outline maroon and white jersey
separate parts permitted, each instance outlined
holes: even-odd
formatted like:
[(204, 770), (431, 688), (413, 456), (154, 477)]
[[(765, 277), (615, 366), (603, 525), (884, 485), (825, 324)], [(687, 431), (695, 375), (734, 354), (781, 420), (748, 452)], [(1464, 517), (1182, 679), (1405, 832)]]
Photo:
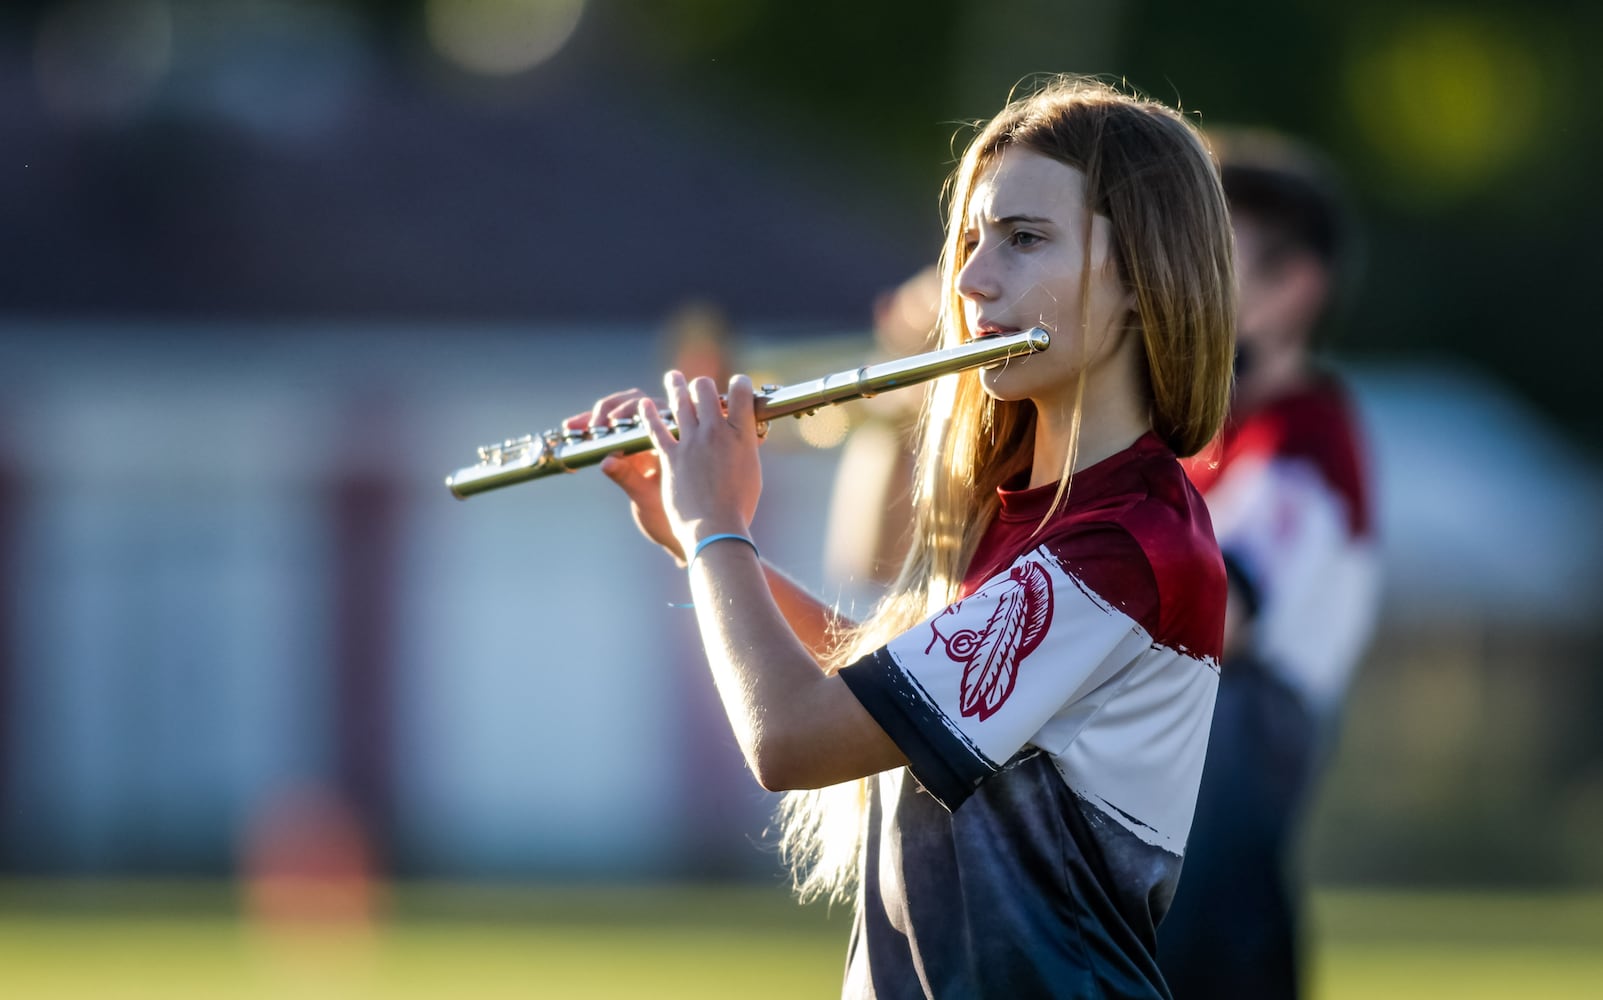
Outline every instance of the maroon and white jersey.
[(1001, 492), (1001, 511), (982, 541), (955, 604), (842, 671), (840, 676), (908, 758), (910, 764), (873, 780), (862, 889), (845, 990), (847, 996), (1166, 996), (1153, 960), (1154, 930), (1172, 896), (1195, 803), (1212, 715), (1224, 614), (1225, 574), (1203, 502), (1166, 445), (1150, 433), (1123, 452), (1075, 474), (1065, 505), (1042, 527), (1057, 487)]
[(1184, 464), (1206, 499), (1218, 541), (1252, 616), (1250, 655), (1292, 688), (1318, 716), (1327, 716), (1339, 706), (1377, 616), (1381, 577), (1363, 454), (1356, 417), (1344, 393), (1332, 379), (1322, 379), (1227, 424), (1218, 441)]

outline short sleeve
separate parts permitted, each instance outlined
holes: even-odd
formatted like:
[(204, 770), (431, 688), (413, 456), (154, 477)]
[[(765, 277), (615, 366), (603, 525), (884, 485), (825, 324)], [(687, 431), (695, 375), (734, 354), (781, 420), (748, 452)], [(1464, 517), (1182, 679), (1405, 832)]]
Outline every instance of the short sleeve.
[(1047, 722), (1107, 681), (1151, 646), (1151, 640), (1126, 607), (1154, 605), (1152, 576), (1134, 543), (1121, 531), (1098, 532), (1101, 542), (1037, 546), (985, 581), (968, 596), (840, 672), (848, 687), (908, 758), (912, 775), (947, 809), (956, 810), (979, 785), (1034, 739)]
[(1255, 653), (1321, 711), (1332, 710), (1345, 690), (1372, 627), (1380, 595), (1379, 557), (1370, 538), (1354, 534), (1347, 499), (1308, 461), (1294, 458), (1236, 463), (1208, 495), (1220, 546), (1237, 587), (1251, 602)]

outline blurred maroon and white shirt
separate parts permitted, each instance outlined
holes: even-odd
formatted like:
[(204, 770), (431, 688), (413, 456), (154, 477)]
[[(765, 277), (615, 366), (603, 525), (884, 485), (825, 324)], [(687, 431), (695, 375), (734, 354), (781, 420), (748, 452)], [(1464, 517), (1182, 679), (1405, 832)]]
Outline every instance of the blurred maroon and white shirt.
[(1251, 612), (1250, 654), (1297, 694), (1318, 719), (1326, 720), (1339, 708), (1376, 621), (1381, 581), (1366, 463), (1357, 417), (1343, 389), (1327, 376), (1228, 423), (1217, 442), (1182, 464), (1206, 499), (1219, 545)]

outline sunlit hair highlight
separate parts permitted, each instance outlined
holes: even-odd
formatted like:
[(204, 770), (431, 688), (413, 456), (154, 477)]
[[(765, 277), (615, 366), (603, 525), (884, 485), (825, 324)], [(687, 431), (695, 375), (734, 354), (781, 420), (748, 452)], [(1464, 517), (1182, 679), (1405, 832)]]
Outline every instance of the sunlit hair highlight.
[[(1143, 339), (1151, 426), (1178, 456), (1195, 454), (1216, 434), (1228, 406), (1235, 314), (1231, 230), (1216, 167), (1196, 129), (1180, 112), (1089, 78), (1057, 75), (1040, 81), (976, 131), (947, 185), (947, 230), (941, 258), (940, 347), (954, 346), (971, 338), (956, 281), (967, 255), (964, 233), (975, 184), (1008, 146), (1026, 148), (1078, 169), (1084, 176), (1088, 208), (1109, 220), (1118, 276), (1134, 297), (1130, 331)], [(841, 635), (830, 667), (836, 671), (954, 602), (973, 553), (999, 508), (998, 487), (1031, 468), (1035, 428), (1034, 403), (998, 401), (985, 392), (976, 371), (942, 378), (926, 396), (913, 485), (914, 528), (911, 547), (898, 577), (868, 620)], [(781, 849), (802, 898), (848, 898), (855, 885), (867, 803), (866, 780), (786, 796), (781, 806)], [(1072, 450), (1059, 479), (1058, 501), (1065, 496), (1074, 462)], [(1084, 260), (1091, 260), (1089, 212)], [(1086, 378), (1082, 367), (1076, 394), (1082, 397)], [(1089, 294), (1081, 294), (1082, 311), (1089, 308)]]

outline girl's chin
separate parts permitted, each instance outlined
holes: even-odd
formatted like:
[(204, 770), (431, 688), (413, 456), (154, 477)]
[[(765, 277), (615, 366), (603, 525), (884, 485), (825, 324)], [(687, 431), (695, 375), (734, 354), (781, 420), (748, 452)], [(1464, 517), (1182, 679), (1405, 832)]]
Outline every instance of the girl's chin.
[(1021, 377), (1021, 373), (1016, 370), (1010, 371), (1005, 363), (998, 367), (981, 370), (979, 378), (982, 389), (991, 397), (1000, 401), (1017, 401), (1029, 398), (1027, 379)]

